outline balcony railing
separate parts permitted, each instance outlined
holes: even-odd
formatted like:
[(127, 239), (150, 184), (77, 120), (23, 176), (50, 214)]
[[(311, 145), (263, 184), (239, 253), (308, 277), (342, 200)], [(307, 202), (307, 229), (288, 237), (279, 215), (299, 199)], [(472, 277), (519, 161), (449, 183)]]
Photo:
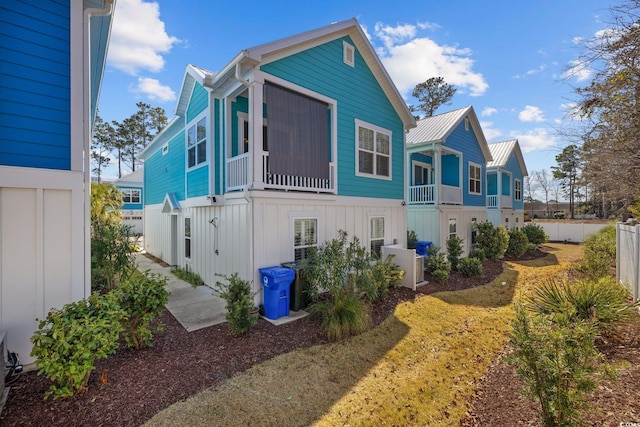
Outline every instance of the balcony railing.
[(513, 207), (511, 196), (507, 196), (503, 195), (499, 196), (495, 195), (487, 195), (487, 208), (498, 208), (502, 209), (506, 208), (508, 209)]
[(451, 186), (445, 185), (441, 185), (441, 191), (439, 200), (441, 204), (455, 204), (459, 205), (462, 204), (462, 188), (460, 187)]
[(249, 163), (249, 153), (244, 153), (244, 154), (231, 158), (227, 159), (227, 191), (231, 191), (243, 189), (248, 183), (249, 169), (248, 171)]
[[(409, 204), (435, 204), (437, 187), (432, 184), (433, 185), (425, 185), (409, 186)], [(439, 203), (446, 204), (462, 204), (462, 190), (460, 187), (441, 185), (438, 200)]]

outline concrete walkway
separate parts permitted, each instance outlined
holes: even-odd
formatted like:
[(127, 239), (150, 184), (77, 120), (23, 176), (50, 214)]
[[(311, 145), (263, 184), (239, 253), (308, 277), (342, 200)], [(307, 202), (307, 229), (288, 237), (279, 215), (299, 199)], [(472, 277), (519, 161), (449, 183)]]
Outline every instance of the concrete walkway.
[(196, 287), (185, 281), (179, 279), (171, 273), (171, 268), (163, 266), (146, 257), (143, 253), (136, 253), (136, 262), (139, 270), (163, 275), (167, 277), (167, 289), (170, 293), (166, 307), (183, 327), (189, 332), (225, 322), (226, 310), (226, 302), (221, 298), (216, 296), (211, 288), (205, 285)]

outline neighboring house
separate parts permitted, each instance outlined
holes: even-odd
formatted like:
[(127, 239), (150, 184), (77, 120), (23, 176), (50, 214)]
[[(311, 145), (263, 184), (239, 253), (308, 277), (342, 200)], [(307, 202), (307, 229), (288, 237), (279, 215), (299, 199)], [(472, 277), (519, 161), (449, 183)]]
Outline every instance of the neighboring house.
[(137, 234), (143, 234), (144, 230), (143, 213), (143, 200), (144, 176), (143, 167), (129, 174), (113, 182), (113, 183), (121, 192), (123, 196), (123, 205), (121, 209), (123, 218), (123, 223), (131, 227), (131, 232)]
[(489, 148), (493, 159), (487, 165), (487, 217), (495, 226), (502, 225), (509, 229), (522, 227), (524, 220), (524, 179), (528, 174), (524, 159), (517, 139), (489, 144)]
[(90, 0), (51, 1), (44, 0), (36, 2), (4, 1), (0, 7), (0, 134), (0, 330), (7, 331), (9, 348), (19, 354), (23, 363), (32, 363), (30, 338), (38, 326), (36, 318), (43, 319), (52, 307), (61, 308), (65, 304), (88, 297), (90, 293), (90, 244), (89, 201), (90, 178), (89, 155), (92, 129), (104, 67), (110, 31), (113, 2), (109, 0)]
[(408, 192), (407, 205), (408, 229), (415, 231), (419, 240), (430, 242), (446, 251), (446, 240), (455, 235), (463, 239), (463, 247), (466, 254), (474, 243), (473, 223), (485, 221), (487, 217), (486, 200), (485, 166), (492, 158), (485, 138), (476, 115), (472, 107), (468, 106), (457, 110), (423, 119), (417, 122), (417, 127), (409, 131), (407, 137), (407, 160)]
[(145, 250), (167, 262), (197, 272), (209, 285), (219, 279), (218, 274), (238, 273), (242, 278), (252, 280), (258, 304), (262, 297), (259, 269), (304, 258), (309, 249), (337, 236), (339, 229), (357, 237), (367, 249), (379, 252), (382, 245), (397, 243), (406, 245), (406, 216), (404, 204), (405, 131), (415, 125), (415, 121), (357, 21), (352, 19), (243, 50), (216, 74), (188, 64), (173, 119), (140, 156), (144, 161), (144, 198)]

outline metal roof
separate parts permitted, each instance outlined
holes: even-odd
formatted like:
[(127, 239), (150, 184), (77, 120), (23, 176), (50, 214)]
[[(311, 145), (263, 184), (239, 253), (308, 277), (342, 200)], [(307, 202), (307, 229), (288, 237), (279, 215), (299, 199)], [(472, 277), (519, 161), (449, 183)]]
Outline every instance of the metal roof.
[(517, 139), (515, 139), (493, 143), (488, 145), (493, 161), (489, 161), (487, 164), (487, 168), (498, 168), (505, 167), (511, 155), (514, 154), (518, 161), (524, 176), (528, 176), (528, 173), (520, 147)]
[(416, 127), (410, 130), (406, 137), (406, 144), (416, 144), (428, 142), (443, 142), (449, 134), (468, 113), (472, 108), (470, 105), (453, 111), (425, 118), (418, 121)]

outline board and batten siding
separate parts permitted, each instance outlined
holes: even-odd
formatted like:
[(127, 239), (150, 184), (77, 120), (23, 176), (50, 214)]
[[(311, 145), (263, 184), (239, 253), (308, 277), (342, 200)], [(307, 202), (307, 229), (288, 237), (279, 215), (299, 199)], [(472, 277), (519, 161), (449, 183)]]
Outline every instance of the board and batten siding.
[[(338, 113), (337, 136), (338, 194), (344, 196), (404, 199), (404, 128), (401, 120), (359, 52), (355, 48), (355, 68), (343, 63), (343, 41), (355, 46), (352, 40), (347, 36), (323, 44), (261, 66), (260, 70), (336, 100)], [(391, 170), (392, 180), (379, 179), (356, 176), (356, 159), (355, 118), (388, 130), (392, 132), (392, 159)]]
[(69, 2), (38, 2), (32, 5), (25, 2), (9, 1), (3, 3), (0, 10), (0, 76), (0, 165), (67, 170), (71, 170), (71, 132), (70, 111), (71, 107), (70, 92), (71, 83), (70, 36), (70, 11)]

